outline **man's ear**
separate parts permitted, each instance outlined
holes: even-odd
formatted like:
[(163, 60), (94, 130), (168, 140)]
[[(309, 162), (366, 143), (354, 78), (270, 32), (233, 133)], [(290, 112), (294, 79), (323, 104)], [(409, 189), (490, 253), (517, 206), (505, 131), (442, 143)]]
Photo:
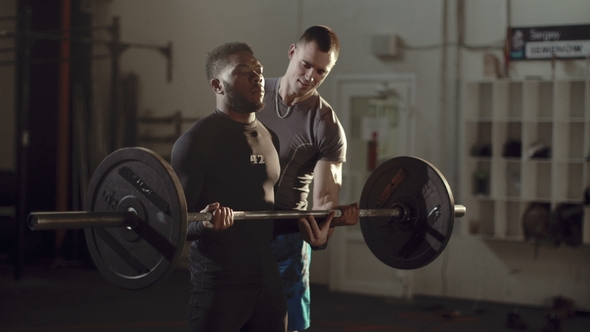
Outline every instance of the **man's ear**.
[(297, 48), (297, 45), (295, 44), (291, 44), (291, 45), (288, 52), (288, 58), (291, 59), (292, 59), (293, 56)]
[(216, 78), (215, 78), (211, 80), (210, 84), (214, 92), (218, 94), (224, 94), (224, 88), (222, 83), (220, 79)]

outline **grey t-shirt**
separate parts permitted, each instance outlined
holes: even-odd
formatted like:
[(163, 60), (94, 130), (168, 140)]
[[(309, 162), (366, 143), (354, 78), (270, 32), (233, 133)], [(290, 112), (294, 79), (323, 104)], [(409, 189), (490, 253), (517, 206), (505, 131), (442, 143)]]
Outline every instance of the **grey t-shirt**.
[(302, 102), (292, 106), (290, 110), (277, 94), (280, 78), (266, 79), (265, 86), (265, 108), (256, 115), (259, 120), (278, 135), (280, 144), (279, 156), (281, 164), (281, 175), (277, 184), (277, 192), (275, 202), (277, 209), (294, 209), (303, 210), (307, 209), (308, 203), (309, 186), (313, 179), (313, 171), (317, 161), (344, 162), (346, 153), (347, 144), (344, 131), (333, 109), (316, 91), (313, 96)]

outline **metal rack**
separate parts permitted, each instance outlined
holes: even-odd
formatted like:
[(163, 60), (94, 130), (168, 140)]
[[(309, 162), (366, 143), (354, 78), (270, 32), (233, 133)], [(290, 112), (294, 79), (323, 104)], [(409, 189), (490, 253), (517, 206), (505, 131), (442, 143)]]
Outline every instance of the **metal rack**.
[[(109, 123), (113, 123), (112, 128), (117, 128), (117, 120), (120, 116), (120, 97), (121, 85), (120, 74), (121, 70), (120, 65), (121, 56), (130, 48), (153, 50), (162, 54), (166, 60), (167, 72), (166, 78), (169, 83), (172, 79), (173, 49), (172, 41), (163, 46), (121, 41), (121, 25), (119, 17), (113, 17), (112, 24), (105, 26), (72, 27), (62, 23), (62, 28), (56, 30), (34, 31), (32, 27), (32, 8), (20, 9), (20, 15), (8, 16), (1, 16), (0, 21), (14, 21), (17, 28), (13, 30), (0, 29), (0, 39), (12, 39), (15, 45), (0, 48), (0, 66), (16, 66), (16, 75), (15, 79), (17, 108), (16, 138), (17, 166), (16, 178), (17, 186), (15, 207), (16, 237), (15, 279), (20, 279), (24, 260), (24, 244), (26, 220), (30, 209), (30, 199), (27, 192), (30, 175), (26, 165), (34, 161), (34, 156), (30, 155), (30, 124), (32, 120), (30, 107), (31, 95), (31, 72), (36, 66), (51, 63), (59, 63), (63, 72), (64, 65), (68, 76), (69, 65), (75, 60), (68, 51), (71, 44), (102, 45), (109, 51), (105, 54), (91, 55), (84, 61), (110, 60), (110, 90), (109, 113), (104, 115)], [(31, 50), (35, 43), (42, 40), (59, 42), (62, 49), (58, 58), (44, 59), (32, 59)], [(59, 168), (65, 176), (69, 176), (69, 163), (76, 163), (76, 157), (69, 156), (69, 144), (59, 144), (56, 160)], [(68, 143), (73, 141), (70, 127), (80, 126), (72, 119), (77, 111), (75, 110), (62, 122), (67, 127), (62, 130), (58, 130)], [(110, 133), (105, 135), (107, 153), (113, 151), (121, 145), (117, 129)], [(67, 79), (64, 83), (66, 92), (62, 98), (60, 106), (67, 111), (76, 107), (70, 99), (70, 90), (74, 89)], [(57, 183), (57, 191), (61, 188), (64, 199), (62, 203), (57, 199), (59, 205), (68, 205), (67, 179)], [(110, 38), (102, 39), (84, 36), (100, 30), (108, 31)], [(74, 209), (80, 207), (80, 199), (72, 194), (69, 198)], [(88, 166), (74, 165), (72, 173), (80, 175), (81, 169), (91, 171)], [(73, 181), (80, 186), (85, 186), (79, 178)], [(84, 189), (73, 189), (73, 193), (84, 192)], [(137, 115), (132, 114), (133, 122)], [(77, 98), (74, 91), (72, 98)], [(5, 59), (11, 55), (13, 59)]]

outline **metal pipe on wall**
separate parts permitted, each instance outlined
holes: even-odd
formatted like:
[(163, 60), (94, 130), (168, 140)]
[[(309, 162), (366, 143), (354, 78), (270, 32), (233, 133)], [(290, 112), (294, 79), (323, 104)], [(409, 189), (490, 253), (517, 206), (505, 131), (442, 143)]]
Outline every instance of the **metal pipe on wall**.
[[(70, 153), (71, 149), (70, 128), (71, 117), (70, 108), (70, 50), (71, 44), (70, 40), (71, 10), (71, 4), (70, 0), (62, 0), (62, 39), (60, 43), (60, 58), (66, 60), (59, 63), (59, 84), (57, 134), (56, 163), (56, 211), (68, 211), (69, 193)], [(66, 230), (56, 230), (55, 246), (58, 253), (65, 239), (66, 234)]]
[[(18, 86), (17, 89), (17, 109), (18, 109), (16, 138), (17, 146), (17, 165), (27, 165), (29, 157), (29, 144), (30, 138), (29, 131), (30, 99), (30, 77), (31, 41), (28, 34), (31, 30), (31, 8), (25, 8), (23, 17), (18, 20), (17, 25), (20, 31), (26, 32), (17, 38), (17, 52), (19, 61), (17, 63)], [(14, 276), (16, 280), (20, 280), (22, 273), (22, 268), (24, 264), (24, 249), (25, 221), (29, 212), (27, 209), (28, 205), (27, 188), (29, 180), (29, 172), (27, 167), (17, 167), (18, 189), (18, 203), (16, 207), (16, 217), (15, 219), (17, 232)]]

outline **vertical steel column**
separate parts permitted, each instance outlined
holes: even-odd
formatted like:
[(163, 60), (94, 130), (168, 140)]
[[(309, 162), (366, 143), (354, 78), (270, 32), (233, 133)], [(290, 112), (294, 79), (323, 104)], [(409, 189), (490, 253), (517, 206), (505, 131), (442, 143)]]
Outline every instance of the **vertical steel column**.
[(17, 232), (16, 237), (15, 269), (14, 274), (16, 281), (21, 278), (24, 259), (24, 237), (29, 205), (27, 196), (28, 174), (28, 158), (30, 138), (29, 127), (29, 106), (30, 84), (31, 46), (31, 8), (27, 7), (23, 16), (18, 21), (19, 30), (25, 32), (17, 37), (17, 52), (18, 56), (17, 75), (18, 84), (17, 93), (17, 103), (18, 105), (16, 141), (17, 145), (17, 164), (18, 186), (18, 203), (16, 207), (16, 217), (15, 219)]
[(107, 128), (115, 128), (111, 130), (110, 141), (108, 145), (109, 150), (108, 153), (115, 151), (118, 147), (119, 128), (118, 124), (119, 112), (119, 85), (120, 59), (121, 50), (120, 41), (120, 21), (119, 17), (114, 17), (112, 26), (111, 26), (110, 30), (112, 37), (112, 43), (110, 44), (111, 60), (111, 91), (110, 102), (111, 114), (108, 123), (112, 124)]
[[(70, 0), (62, 0), (62, 32), (60, 44), (60, 58), (59, 71), (58, 110), (56, 160), (56, 211), (67, 211), (69, 198), (69, 178), (70, 170), (69, 155), (71, 150), (70, 127), (71, 122), (70, 103), (70, 38), (71, 6)], [(66, 236), (67, 230), (56, 230), (55, 247), (58, 255)]]

